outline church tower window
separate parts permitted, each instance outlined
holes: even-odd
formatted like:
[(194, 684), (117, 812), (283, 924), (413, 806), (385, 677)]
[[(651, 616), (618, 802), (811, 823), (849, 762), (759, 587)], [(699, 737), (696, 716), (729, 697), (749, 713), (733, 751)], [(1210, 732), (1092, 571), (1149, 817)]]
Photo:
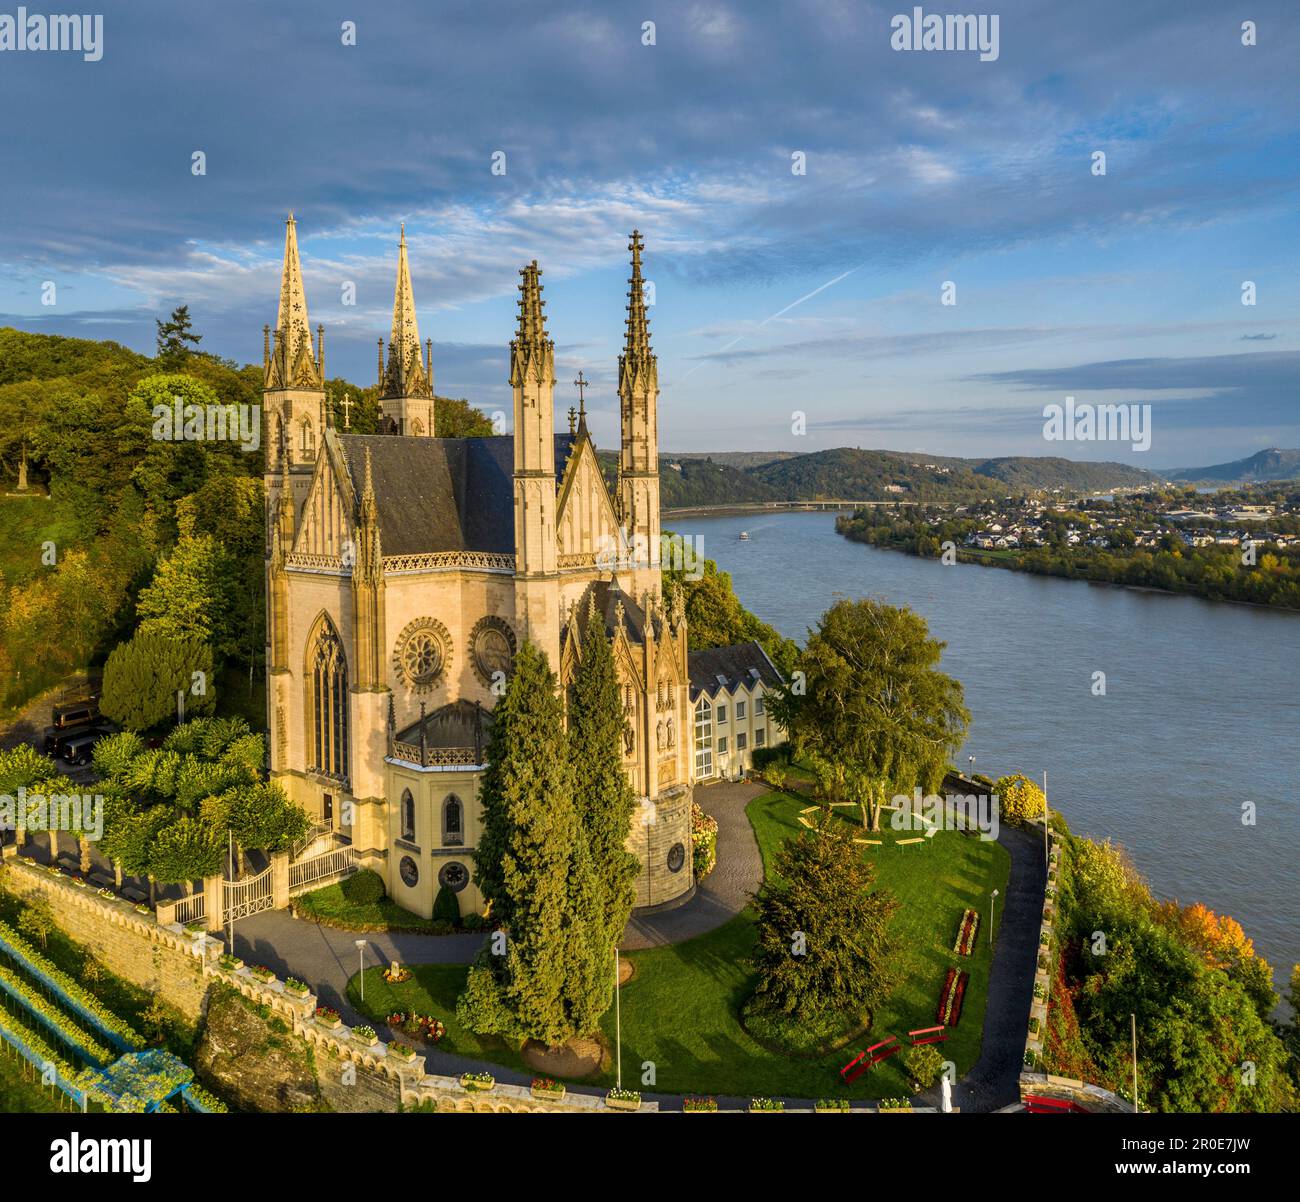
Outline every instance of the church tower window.
[(304, 416), (300, 424), (300, 446), (301, 452), (305, 455), (309, 455), (313, 453), (314, 449), (314, 439), (313, 432), (310, 420)]
[(332, 624), (326, 619), (321, 622), (310, 653), (309, 705), (312, 722), (312, 766), (316, 771), (341, 778), (346, 776), (348, 751), (347, 670), (342, 643)]
[(415, 841), (415, 805), (413, 797), (409, 790), (404, 790), (401, 801), (401, 838), (411, 841)]
[(448, 796), (444, 803), (443, 810), (443, 846), (461, 846), (464, 840), (463, 829), (463, 808), (459, 799), (454, 794)]

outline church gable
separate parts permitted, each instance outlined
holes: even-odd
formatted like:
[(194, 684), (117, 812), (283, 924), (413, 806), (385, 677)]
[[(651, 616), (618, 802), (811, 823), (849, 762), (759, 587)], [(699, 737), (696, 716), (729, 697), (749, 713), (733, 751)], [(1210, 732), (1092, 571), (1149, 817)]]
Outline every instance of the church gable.
[(581, 436), (575, 451), (569, 458), (561, 485), (557, 513), (557, 527), (559, 535), (559, 554), (564, 555), (588, 555), (613, 552), (617, 547), (618, 524), (608, 490), (591, 441)]
[(337, 556), (342, 554), (345, 544), (353, 535), (353, 495), (351, 483), (343, 471), (328, 439), (317, 460), (312, 481), (304, 505), (293, 551), (303, 554)]

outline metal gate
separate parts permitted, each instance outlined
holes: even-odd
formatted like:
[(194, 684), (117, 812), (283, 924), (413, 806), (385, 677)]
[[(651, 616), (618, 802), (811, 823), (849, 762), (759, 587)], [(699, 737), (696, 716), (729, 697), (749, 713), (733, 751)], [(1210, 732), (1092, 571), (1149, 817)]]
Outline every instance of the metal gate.
[(258, 875), (245, 881), (222, 881), (223, 911), (223, 922), (229, 922), (274, 908), (274, 897), (272, 877), (272, 868), (268, 868)]

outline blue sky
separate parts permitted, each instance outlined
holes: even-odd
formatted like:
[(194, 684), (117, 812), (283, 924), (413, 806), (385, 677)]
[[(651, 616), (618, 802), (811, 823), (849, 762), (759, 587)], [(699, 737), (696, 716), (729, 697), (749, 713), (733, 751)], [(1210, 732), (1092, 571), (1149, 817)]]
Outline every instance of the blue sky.
[[(616, 442), (614, 381), (623, 320), (628, 230), (646, 233), (663, 449), (814, 449), (843, 445), (974, 455), (1059, 453), (1160, 467), (1221, 462), (1271, 445), (1300, 447), (1300, 218), (1300, 7), (1289, 0), (1253, 0), (1246, 12), (1213, 0), (1094, 0), (1085, 4), (999, 3), (999, 54), (892, 51), (890, 17), (912, 6), (856, 2), (511, 4), (234, 2), (208, 7), (138, 2), (104, 4), (103, 59), (89, 64), (74, 54), (0, 52), (0, 324), (153, 346), (153, 318), (187, 301), (208, 349), (243, 362), (260, 359), (262, 324), (273, 321), (285, 212), (297, 212), (311, 319), (325, 323), (329, 372), (371, 383), (376, 338), (388, 329), (398, 222), (406, 221), (422, 335), (433, 339), (437, 389), (494, 410), (508, 404), (506, 356), (519, 266), (536, 257), (545, 271), (550, 331), (557, 344), (558, 409), (568, 408), (579, 368), (596, 386), (588, 395), (597, 443)], [(1042, 407), (1064, 400), (1152, 404), (1152, 448), (1043, 441)], [(1241, 45), (1244, 18), (1257, 22), (1257, 46)], [(943, 282), (955, 282), (957, 305), (940, 305)], [(193, 151), (206, 153), (207, 175), (191, 174)], [(57, 305), (40, 303), (45, 281), (57, 284)], [(1108, 156), (1104, 178), (1090, 171), (1096, 150)], [(1245, 280), (1256, 283), (1257, 304), (1240, 303)], [(356, 21), (356, 46), (342, 45), (346, 20)], [(496, 150), (506, 152), (506, 175), (490, 172)], [(356, 284), (356, 306), (340, 303), (346, 281)], [(806, 154), (807, 174), (792, 174), (793, 153)], [(792, 433), (793, 412), (806, 413), (806, 434)], [(655, 22), (655, 45), (643, 45), (643, 22)]]

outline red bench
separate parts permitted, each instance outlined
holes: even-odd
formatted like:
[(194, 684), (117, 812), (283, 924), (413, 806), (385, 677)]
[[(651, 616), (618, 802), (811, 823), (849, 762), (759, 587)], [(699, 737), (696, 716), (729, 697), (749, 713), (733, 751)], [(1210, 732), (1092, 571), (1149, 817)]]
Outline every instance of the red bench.
[(913, 1030), (908, 1032), (912, 1047), (945, 1041), (948, 1037), (943, 1025)]
[(1027, 1112), (1032, 1114), (1039, 1113), (1087, 1113), (1083, 1108), (1071, 1100), (1039, 1095), (1027, 1095), (1024, 1100)]
[(902, 1049), (896, 1036), (890, 1036), (860, 1053), (840, 1071), (841, 1078), (846, 1084), (854, 1081), (864, 1072)]

